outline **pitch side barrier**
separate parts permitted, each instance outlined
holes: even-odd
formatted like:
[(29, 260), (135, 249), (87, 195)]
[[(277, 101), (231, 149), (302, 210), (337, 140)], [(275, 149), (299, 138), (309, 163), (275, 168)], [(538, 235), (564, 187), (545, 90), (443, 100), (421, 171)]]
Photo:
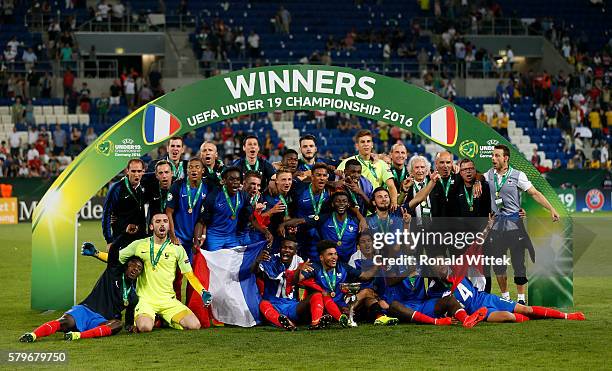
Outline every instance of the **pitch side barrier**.
[[(572, 275), (560, 274), (557, 278), (551, 272), (571, 272), (572, 257), (571, 220), (551, 187), (533, 166), (503, 137), (466, 111), (432, 93), (400, 80), (365, 71), (331, 66), (295, 65), (247, 69), (205, 79), (167, 94), (138, 109), (114, 125), (83, 151), (55, 181), (35, 209), (32, 222), (32, 284), (31, 307), (40, 310), (69, 308), (76, 302), (76, 260), (78, 244), (76, 213), (103, 185), (124, 168), (128, 159), (139, 157), (161, 145), (170, 135), (182, 135), (212, 123), (246, 114), (279, 110), (334, 110), (392, 124), (433, 141), (459, 156), (471, 158), (481, 173), (490, 168), (492, 147), (496, 144), (506, 144), (512, 149), (510, 166), (526, 173), (533, 183), (562, 215), (561, 223), (530, 226), (530, 233), (553, 233), (563, 236), (553, 248), (555, 258), (543, 260), (542, 268), (550, 274), (530, 276), (530, 303), (563, 307), (572, 305)], [(528, 199), (525, 206), (529, 216), (546, 216), (539, 207), (534, 207)], [(570, 265), (569, 269), (558, 269), (561, 264)]]

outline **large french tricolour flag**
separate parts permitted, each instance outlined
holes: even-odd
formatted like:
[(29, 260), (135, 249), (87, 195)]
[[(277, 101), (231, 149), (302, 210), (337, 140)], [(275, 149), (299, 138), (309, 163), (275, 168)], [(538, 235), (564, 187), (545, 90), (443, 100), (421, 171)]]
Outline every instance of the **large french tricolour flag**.
[(421, 132), (428, 138), (439, 144), (446, 146), (454, 146), (457, 138), (458, 126), (455, 109), (451, 106), (445, 106), (435, 111), (421, 121), (418, 126)]
[[(255, 276), (251, 269), (257, 257), (265, 246), (267, 241), (263, 241), (254, 244), (215, 251), (207, 251), (201, 250), (201, 254), (195, 254), (193, 262), (194, 273), (212, 295), (211, 311), (213, 318), (222, 323), (244, 327), (252, 327), (260, 322), (259, 310), (260, 298)], [(203, 327), (208, 327), (206, 311), (201, 311), (202, 304), (198, 294), (193, 294), (189, 306), (200, 320)]]
[(181, 126), (180, 121), (175, 116), (163, 109), (154, 105), (150, 105), (146, 107), (143, 120), (143, 136), (146, 144), (153, 144), (161, 142), (170, 137), (177, 132), (178, 132)]

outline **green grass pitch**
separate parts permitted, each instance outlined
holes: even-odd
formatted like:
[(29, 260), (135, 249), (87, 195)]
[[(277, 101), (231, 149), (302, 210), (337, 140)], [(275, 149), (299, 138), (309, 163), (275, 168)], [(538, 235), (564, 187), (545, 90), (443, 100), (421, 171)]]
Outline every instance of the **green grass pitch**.
[[(2, 304), (0, 308), (0, 351), (67, 351), (69, 360), (68, 369), (194, 369), (198, 368), (263, 369), (303, 369), (310, 368), (339, 369), (353, 368), (396, 369), (418, 368), (437, 369), (470, 369), (485, 368), (508, 369), (536, 368), (557, 369), (594, 369), (609, 368), (611, 359), (609, 347), (612, 342), (611, 310), (612, 306), (612, 270), (609, 257), (610, 245), (609, 219), (594, 214), (575, 217), (576, 222), (595, 233), (595, 240), (586, 248), (582, 248), (578, 265), (585, 269), (590, 266), (602, 267), (599, 274), (576, 276), (574, 282), (575, 309), (585, 312), (588, 321), (574, 322), (555, 320), (530, 321), (523, 324), (481, 324), (470, 330), (457, 326), (443, 328), (423, 325), (402, 325), (383, 329), (366, 324), (354, 329), (333, 329), (315, 332), (305, 330), (289, 333), (267, 326), (252, 329), (218, 328), (190, 332), (162, 329), (149, 334), (127, 334), (123, 332), (112, 337), (67, 343), (59, 333), (31, 344), (17, 342), (18, 336), (44, 322), (58, 317), (61, 312), (41, 313), (30, 309), (31, 225), (0, 226), (2, 257), (0, 261), (0, 275), (2, 283)], [(78, 300), (85, 298), (104, 266), (95, 259), (78, 257)], [(99, 223), (87, 222), (79, 228), (79, 241), (90, 240), (103, 247)], [(0, 359), (0, 368), (16, 368)]]

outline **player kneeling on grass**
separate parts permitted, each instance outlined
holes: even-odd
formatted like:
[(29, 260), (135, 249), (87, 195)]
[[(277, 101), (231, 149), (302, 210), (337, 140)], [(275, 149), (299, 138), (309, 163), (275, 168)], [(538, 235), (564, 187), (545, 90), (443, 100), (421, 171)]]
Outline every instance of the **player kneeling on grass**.
[[(356, 269), (344, 263), (338, 261), (337, 243), (329, 240), (320, 240), (317, 245), (320, 261), (312, 264), (312, 271), (300, 271), (300, 284), (314, 291), (322, 292), (322, 304), (327, 312), (344, 327), (349, 327), (349, 317), (341, 311), (339, 307), (346, 308), (345, 294), (340, 289), (341, 283), (368, 282), (372, 280), (379, 271), (380, 267), (374, 266), (367, 270)], [(360, 290), (356, 298), (355, 307), (356, 311), (363, 305), (365, 310), (371, 314), (375, 319), (374, 325), (394, 325), (398, 323), (398, 319), (386, 316), (383, 311), (372, 289)]]
[(440, 298), (432, 298), (427, 295), (425, 288), (425, 278), (419, 275), (415, 267), (404, 268), (396, 266), (398, 273), (396, 277), (387, 277), (387, 285), (384, 296), (383, 308), (388, 305), (388, 312), (398, 317), (401, 321), (436, 325), (440, 326), (451, 325), (452, 319), (445, 315), (450, 314), (467, 328), (473, 327), (479, 322), (486, 318), (487, 308), (477, 308), (470, 316), (456, 299), (450, 295)]
[[(519, 304), (511, 300), (502, 298), (495, 295), (480, 291), (476, 288), (468, 278), (462, 278), (453, 291), (454, 297), (463, 305), (467, 313), (472, 313), (482, 307), (487, 308), (486, 322), (523, 322), (533, 319), (554, 319), (577, 320), (585, 320), (585, 316), (582, 312), (566, 313), (550, 308), (538, 306), (530, 306)], [(429, 287), (428, 294), (434, 296), (438, 295), (443, 296), (450, 292), (451, 284), (445, 281), (440, 280), (436, 280), (434, 284)]]
[[(122, 311), (127, 308), (125, 320), (126, 330), (131, 331), (134, 320), (134, 308), (138, 301), (135, 288), (135, 281), (144, 269), (144, 261), (139, 257), (131, 255), (125, 257), (123, 265), (119, 261), (119, 246), (121, 246), (121, 237), (111, 244), (107, 259), (107, 267), (86, 299), (79, 304), (74, 306), (57, 320), (50, 321), (42, 325), (30, 333), (26, 333), (20, 337), (19, 342), (33, 342), (39, 338), (48, 336), (58, 331), (65, 332), (65, 340), (72, 340), (108, 336), (118, 333), (122, 326)], [(85, 242), (81, 248), (85, 251), (90, 251), (92, 255), (96, 250), (91, 243)]]
[(270, 257), (268, 250), (264, 250), (258, 258), (258, 264), (256, 268), (258, 275), (263, 281), (263, 299), (260, 304), (260, 311), (269, 322), (277, 326), (282, 327), (290, 331), (296, 330), (296, 322), (306, 323), (310, 321), (312, 327), (323, 327), (330, 323), (332, 319), (330, 315), (324, 315), (323, 301), (322, 294), (318, 292), (312, 295), (305, 300), (299, 301), (297, 297), (299, 293), (295, 284), (301, 271), (309, 272), (313, 269), (309, 261), (305, 262), (296, 254), (297, 243), (289, 239), (285, 239), (281, 242), (280, 253)]
[(171, 327), (178, 329), (199, 329), (201, 325), (197, 318), (188, 307), (176, 299), (173, 286), (177, 265), (196, 292), (200, 292), (205, 306), (209, 305), (212, 299), (210, 293), (204, 289), (201, 283), (193, 273), (185, 250), (182, 246), (173, 244), (168, 237), (169, 223), (168, 215), (161, 213), (157, 213), (152, 216), (150, 227), (154, 236), (133, 242), (119, 252), (119, 261), (126, 261), (133, 255), (140, 257), (144, 262), (144, 271), (136, 286), (139, 301), (135, 309), (136, 327), (139, 332), (151, 332), (154, 326), (155, 315), (159, 314)]

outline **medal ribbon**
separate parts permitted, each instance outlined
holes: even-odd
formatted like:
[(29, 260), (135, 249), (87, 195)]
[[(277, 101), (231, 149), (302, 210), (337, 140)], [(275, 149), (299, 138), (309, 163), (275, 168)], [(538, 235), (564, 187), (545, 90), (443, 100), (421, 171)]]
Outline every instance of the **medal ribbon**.
[(392, 165), (391, 169), (394, 177), (400, 184), (404, 181), (406, 173), (406, 168), (404, 165), (402, 168), (402, 172), (398, 179), (398, 177), (397, 170)]
[(362, 165), (363, 166), (368, 168), (371, 174), (374, 178), (374, 179), (378, 179), (377, 175), (376, 174), (375, 169), (371, 163), (372, 162), (368, 161), (364, 162), (359, 155), (356, 156), (357, 159)]
[(197, 189), (194, 199), (193, 203), (192, 204), (191, 192), (191, 188), (189, 184), (189, 180), (186, 180), (185, 185), (186, 183), (186, 188), (188, 200), (188, 207), (193, 210), (196, 203), (201, 196), (203, 181), (200, 181), (200, 183)]
[(173, 162), (174, 161), (169, 161), (173, 171), (173, 177), (178, 178), (180, 178), (180, 176), (183, 172), (183, 163), (180, 159), (179, 161), (179, 165), (177, 168), (175, 165)]
[(279, 194), (279, 198), (285, 207), (285, 211), (284, 211), (286, 218), (289, 215), (288, 210), (288, 204), (286, 200), (282, 194)]
[(324, 269), (322, 271), (323, 275), (331, 291), (335, 292), (336, 286), (336, 282), (337, 278), (336, 274), (336, 270), (337, 269), (333, 268), (331, 275), (333, 278), (332, 280)]
[(464, 183), (464, 190), (466, 201), (471, 210), (472, 210), (474, 201), (474, 198), (473, 193), (469, 192), (468, 191)]
[(240, 200), (239, 195), (240, 194), (236, 193), (236, 202), (235, 207), (232, 203), (231, 200), (227, 191), (227, 188), (224, 184), (223, 189), (224, 195), (229, 207), (232, 212), (232, 217), (235, 218), (236, 216), (237, 211), (240, 204)]
[(150, 237), (150, 255), (151, 263), (154, 270), (158, 263), (164, 250), (169, 243), (170, 243), (170, 239), (166, 239), (161, 246), (155, 257), (154, 254), (154, 237)]
[(131, 286), (128, 287), (126, 284), (125, 278), (125, 274), (122, 274), (122, 295), (123, 301), (126, 306), (129, 304), (129, 294), (133, 287)]
[(257, 159), (255, 164), (253, 169), (246, 158), (245, 160), (245, 165), (248, 171), (252, 171), (259, 172), (259, 160)]
[(332, 219), (337, 237), (340, 242), (346, 230), (348, 223), (348, 216), (345, 217), (343, 224), (341, 229), (339, 229), (338, 224), (336, 218), (336, 213), (334, 212), (332, 216)]
[(127, 176), (124, 178), (125, 185), (127, 189), (130, 196), (138, 203), (140, 209), (141, 205), (141, 200), (138, 199), (132, 189)]
[(312, 184), (310, 184), (309, 187), (309, 192), (311, 200), (312, 205), (314, 210), (314, 214), (317, 216), (319, 215), (324, 201), (325, 192), (326, 192), (324, 188), (323, 190), (319, 196), (319, 197), (318, 201), (315, 201), (314, 192), (313, 194), (312, 188)]
[(387, 233), (389, 230), (390, 218), (388, 215), (384, 220), (384, 225), (382, 220), (376, 214), (377, 223), (379, 228), (382, 233)]
[(498, 197), (501, 190), (501, 189), (506, 182), (512, 170), (512, 167), (509, 167), (507, 172), (501, 178), (501, 183), (498, 182), (498, 177), (496, 172), (494, 170), (494, 179), (496, 191), (496, 197)]
[(445, 182), (443, 178), (440, 178), (440, 181), (443, 187), (444, 191), (445, 197), (448, 198), (448, 194), (450, 189), (451, 182), (451, 178), (449, 175), (449, 177), (446, 182)]

